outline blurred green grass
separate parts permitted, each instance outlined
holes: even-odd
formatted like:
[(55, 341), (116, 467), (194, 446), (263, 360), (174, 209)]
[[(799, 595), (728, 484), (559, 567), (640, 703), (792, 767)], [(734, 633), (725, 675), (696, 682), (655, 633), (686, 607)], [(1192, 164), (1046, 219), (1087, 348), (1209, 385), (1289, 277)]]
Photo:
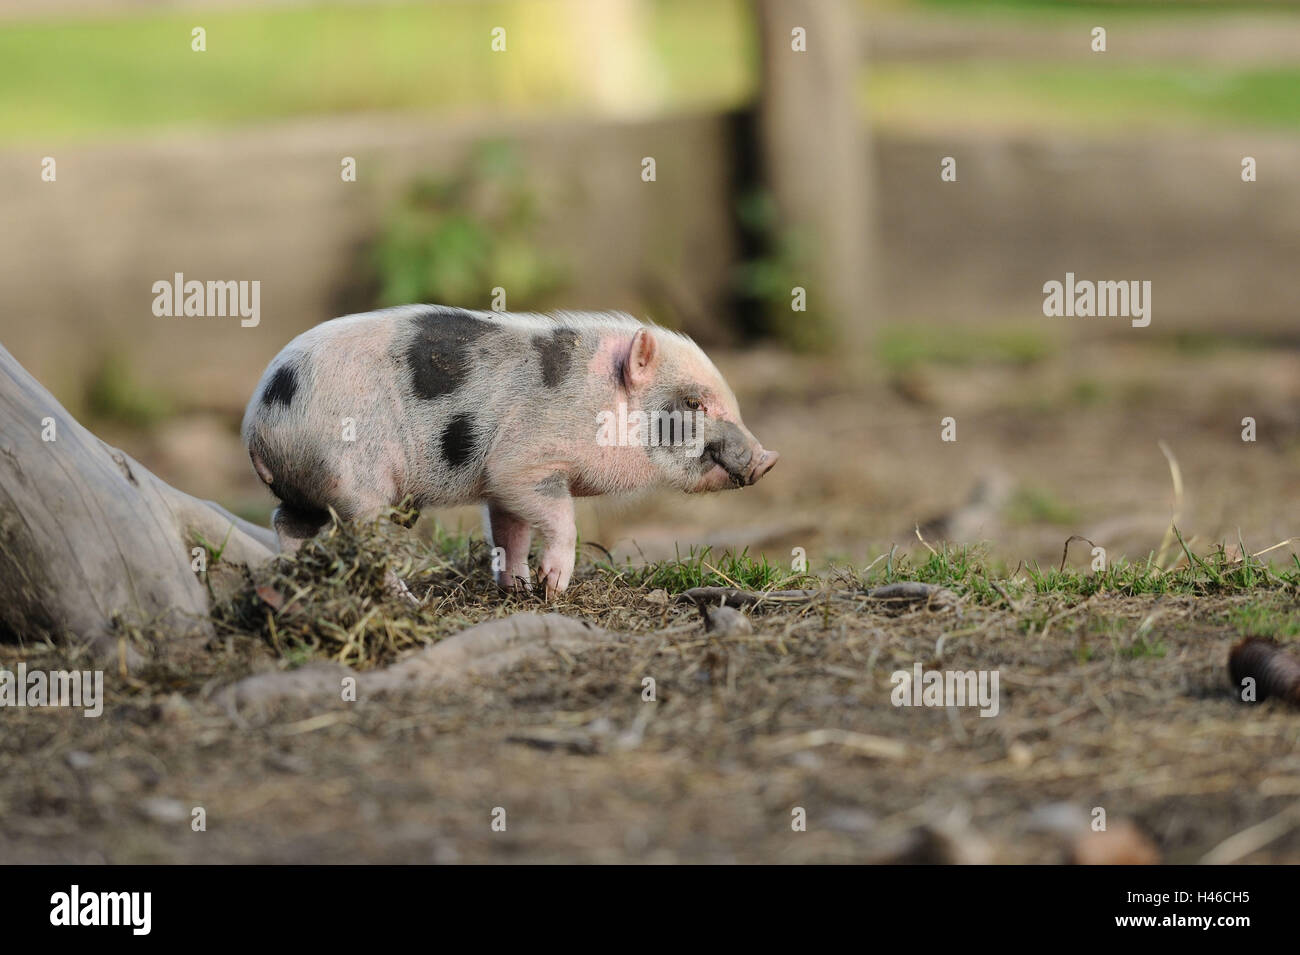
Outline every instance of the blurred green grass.
[(864, 81), (864, 97), (876, 122), (886, 123), (924, 116), (925, 123), (1009, 123), (1051, 128), (1211, 125), (1220, 126), (1300, 127), (1300, 68), (1226, 68), (1204, 64), (1146, 66), (1074, 64), (981, 61), (975, 62), (879, 65)]
[[(381, 110), (576, 109), (590, 104), (592, 91), (582, 75), (590, 40), (568, 14), (570, 6), (518, 0), (197, 10), (89, 18), (6, 22), (0, 29), (0, 141), (78, 138), (159, 128), (216, 126), (289, 117)], [(741, 0), (656, 0), (647, 14), (652, 57), (661, 64), (658, 95), (676, 107), (735, 105), (751, 96), (753, 51)], [(491, 29), (506, 27), (507, 52), (491, 51)], [(191, 28), (206, 29), (207, 52), (191, 51)]]
[(917, 8), (933, 8), (947, 12), (1027, 16), (1063, 16), (1094, 15), (1099, 13), (1138, 17), (1173, 14), (1238, 12), (1243, 11), (1272, 11), (1297, 6), (1296, 0), (910, 0)]
[[(567, 5), (529, 0), (452, 0), (448, 2), (221, 9), (7, 22), (0, 29), (0, 143), (82, 139), (176, 128), (209, 128), (289, 118), (388, 110), (432, 111), (443, 115), (497, 110), (522, 113), (591, 111), (608, 105), (587, 72), (593, 41)], [(1204, 64), (1060, 64), (1033, 61), (878, 63), (864, 79), (864, 106), (877, 123), (974, 121), (1050, 127), (1160, 124), (1300, 126), (1300, 68), (1233, 68)], [(756, 87), (755, 41), (745, 0), (654, 0), (646, 10), (647, 47), (654, 74), (649, 104), (660, 111), (733, 108), (750, 100)], [(1195, 17), (1208, 5), (1068, 4), (1067, 10), (1160, 11), (1160, 18)], [(1057, 6), (1034, 0), (1007, 1), (987, 8), (1023, 18)], [(915, 7), (948, 14), (988, 12), (984, 4), (930, 0)], [(507, 28), (507, 53), (492, 53), (489, 33), (495, 25)], [(207, 52), (191, 52), (189, 31), (198, 24), (207, 29)]]
[(1057, 344), (1048, 336), (1035, 329), (1010, 324), (999, 327), (968, 328), (927, 325), (918, 323), (890, 324), (879, 329), (876, 345), (876, 354), (883, 367), (890, 372), (908, 371), (922, 364), (961, 366), (986, 363), (1027, 366), (1052, 356), (1057, 351)]

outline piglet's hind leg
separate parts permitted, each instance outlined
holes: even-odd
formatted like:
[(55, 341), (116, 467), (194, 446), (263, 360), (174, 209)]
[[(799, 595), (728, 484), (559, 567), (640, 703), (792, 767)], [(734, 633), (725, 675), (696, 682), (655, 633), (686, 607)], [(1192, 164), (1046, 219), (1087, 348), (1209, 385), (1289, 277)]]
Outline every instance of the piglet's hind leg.
[[(494, 575), (498, 584), (505, 589), (522, 590), (532, 589), (529, 577), (528, 556), (532, 533), (532, 529), (528, 523), (498, 504), (490, 503), (485, 506), (485, 521), (489, 546), (492, 550)], [(498, 553), (497, 548), (505, 553)]]

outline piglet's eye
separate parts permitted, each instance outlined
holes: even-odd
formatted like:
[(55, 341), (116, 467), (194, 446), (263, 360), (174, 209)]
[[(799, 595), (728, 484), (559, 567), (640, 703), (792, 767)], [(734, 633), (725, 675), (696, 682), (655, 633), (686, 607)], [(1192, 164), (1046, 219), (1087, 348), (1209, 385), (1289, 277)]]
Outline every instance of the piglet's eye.
[(684, 399), (684, 403), (687, 408), (692, 411), (699, 411), (702, 407), (702, 402), (699, 398), (689, 397)]

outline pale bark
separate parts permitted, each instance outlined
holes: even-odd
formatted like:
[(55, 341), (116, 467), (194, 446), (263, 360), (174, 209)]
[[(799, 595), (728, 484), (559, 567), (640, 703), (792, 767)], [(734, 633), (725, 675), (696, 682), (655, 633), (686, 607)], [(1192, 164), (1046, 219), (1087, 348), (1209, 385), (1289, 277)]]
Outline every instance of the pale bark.
[(553, 613), (520, 612), (505, 618), (482, 622), (385, 668), (358, 673), (338, 664), (321, 662), (290, 671), (276, 671), (253, 675), (219, 692), (219, 699), (232, 711), (247, 714), (263, 714), (286, 701), (345, 702), (343, 679), (355, 679), (355, 702), (363, 702), (381, 694), (427, 691), (476, 679), (489, 680), (510, 667), (553, 654), (571, 654), (614, 639), (616, 635), (584, 621)]
[(276, 548), (274, 533), (236, 517), (214, 503), (192, 497), (169, 486), (129, 456), (92, 435), (0, 345), (0, 636), (12, 639), (52, 639), (90, 644), (100, 656), (121, 656), (135, 663), (139, 655), (121, 641), (127, 626), (149, 628), (167, 637), (205, 637), (211, 633), (208, 587), (192, 567), (192, 549), (202, 540), (221, 551), (224, 561), (252, 564), (271, 558)]

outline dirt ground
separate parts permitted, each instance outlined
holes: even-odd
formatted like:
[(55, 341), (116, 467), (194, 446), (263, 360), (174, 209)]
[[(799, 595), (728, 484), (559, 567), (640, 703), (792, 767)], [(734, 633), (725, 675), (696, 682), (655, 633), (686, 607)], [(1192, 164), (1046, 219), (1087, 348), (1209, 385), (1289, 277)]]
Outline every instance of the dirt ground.
[[(621, 553), (672, 556), (674, 545), (748, 546), (785, 566), (800, 546), (834, 598), (752, 610), (753, 633), (707, 634), (694, 607), (586, 568), (576, 587), (550, 609), (595, 621), (613, 634), (582, 651), (550, 652), (451, 687), (344, 702), (289, 702), (258, 711), (231, 710), (219, 691), (241, 677), (303, 662), (253, 634), (227, 634), (206, 647), (165, 647), (156, 665), (131, 677), (107, 672), (107, 705), (97, 720), (66, 710), (6, 709), (0, 740), (0, 862), (645, 862), (1064, 861), (1076, 855), (1152, 852), (1164, 861), (1300, 862), (1298, 713), (1277, 702), (1239, 704), (1227, 679), (1227, 653), (1252, 618), (1284, 640), (1295, 640), (1300, 603), (1293, 586), (1197, 596), (1035, 594), (1022, 560), (1056, 566), (1065, 537), (1078, 533), (1136, 560), (1158, 547), (1172, 512), (1199, 554), (1223, 538), (1257, 551), (1293, 536), (1300, 469), (1300, 355), (1277, 348), (1209, 352), (1092, 344), (1026, 364), (925, 365), (880, 374), (860, 387), (834, 383), (821, 359), (788, 360), (771, 352), (719, 357), (755, 433), (784, 458), (761, 484), (736, 494), (583, 505), (581, 535)], [(987, 574), (1009, 581), (1010, 602), (963, 599), (956, 610), (886, 613), (828, 564), (860, 570), (898, 544), (924, 556), (912, 528), (938, 514), (930, 533), (986, 543)], [(920, 663), (926, 668), (999, 671), (1000, 711), (892, 706), (890, 674)], [(449, 632), (488, 616), (544, 608), (533, 598), (499, 598), (474, 578), (476, 609), (431, 621)], [(88, 666), (65, 648), (0, 646), (0, 667)], [(158, 454), (144, 459), (180, 487), (187, 484)], [(1162, 440), (1177, 462), (1183, 491), (1176, 499)], [(957, 418), (958, 441), (940, 442), (940, 418)], [(1241, 442), (1241, 420), (1256, 417), (1260, 440)], [(1089, 830), (1096, 808), (1105, 809), (1109, 837)], [(191, 831), (193, 808), (206, 810), (207, 831)], [(446, 513), (443, 523), (472, 525), (472, 514)], [(643, 678), (655, 680), (656, 702), (643, 701)], [(1086, 548), (1073, 548), (1070, 565), (1086, 568)], [(505, 810), (506, 831), (492, 829), (496, 809)], [(1285, 565), (1294, 545), (1268, 554)], [(802, 807), (807, 831), (791, 828)]]
[[(1151, 598), (1098, 599), (1073, 612), (1051, 597), (1019, 610), (964, 608), (962, 615), (855, 613), (827, 627), (819, 609), (758, 611), (753, 635), (708, 636), (693, 609), (646, 608), (650, 628), (574, 654), (554, 653), (460, 688), (343, 703), (288, 703), (267, 713), (237, 715), (201, 695), (203, 674), (181, 659), (129, 685), (113, 678), (104, 717), (90, 720), (70, 711), (11, 710), (0, 749), (0, 857), (7, 862), (644, 862), (1066, 861), (1080, 841), (1100, 838), (1086, 826), (1096, 806), (1106, 810), (1109, 832), (1133, 822), (1168, 862), (1195, 862), (1230, 836), (1281, 814), (1285, 824), (1267, 845), (1244, 852), (1248, 861), (1300, 861), (1300, 774), (1296, 714), (1277, 703), (1242, 706), (1231, 694), (1224, 664), (1235, 633), (1221, 621), (1232, 600)], [(890, 672), (925, 668), (996, 669), (1001, 674), (1000, 713), (892, 706)], [(248, 664), (245, 649), (202, 651), (218, 683)], [(1129, 635), (1154, 614), (1157, 653), (1133, 655)], [(207, 831), (190, 831), (193, 807), (206, 810)], [(656, 703), (641, 699), (645, 676), (656, 680)], [(796, 807), (806, 810), (807, 831), (791, 830)], [(491, 827), (497, 806), (506, 810), (506, 832)], [(51, 655), (28, 653), (28, 667), (50, 665)]]

